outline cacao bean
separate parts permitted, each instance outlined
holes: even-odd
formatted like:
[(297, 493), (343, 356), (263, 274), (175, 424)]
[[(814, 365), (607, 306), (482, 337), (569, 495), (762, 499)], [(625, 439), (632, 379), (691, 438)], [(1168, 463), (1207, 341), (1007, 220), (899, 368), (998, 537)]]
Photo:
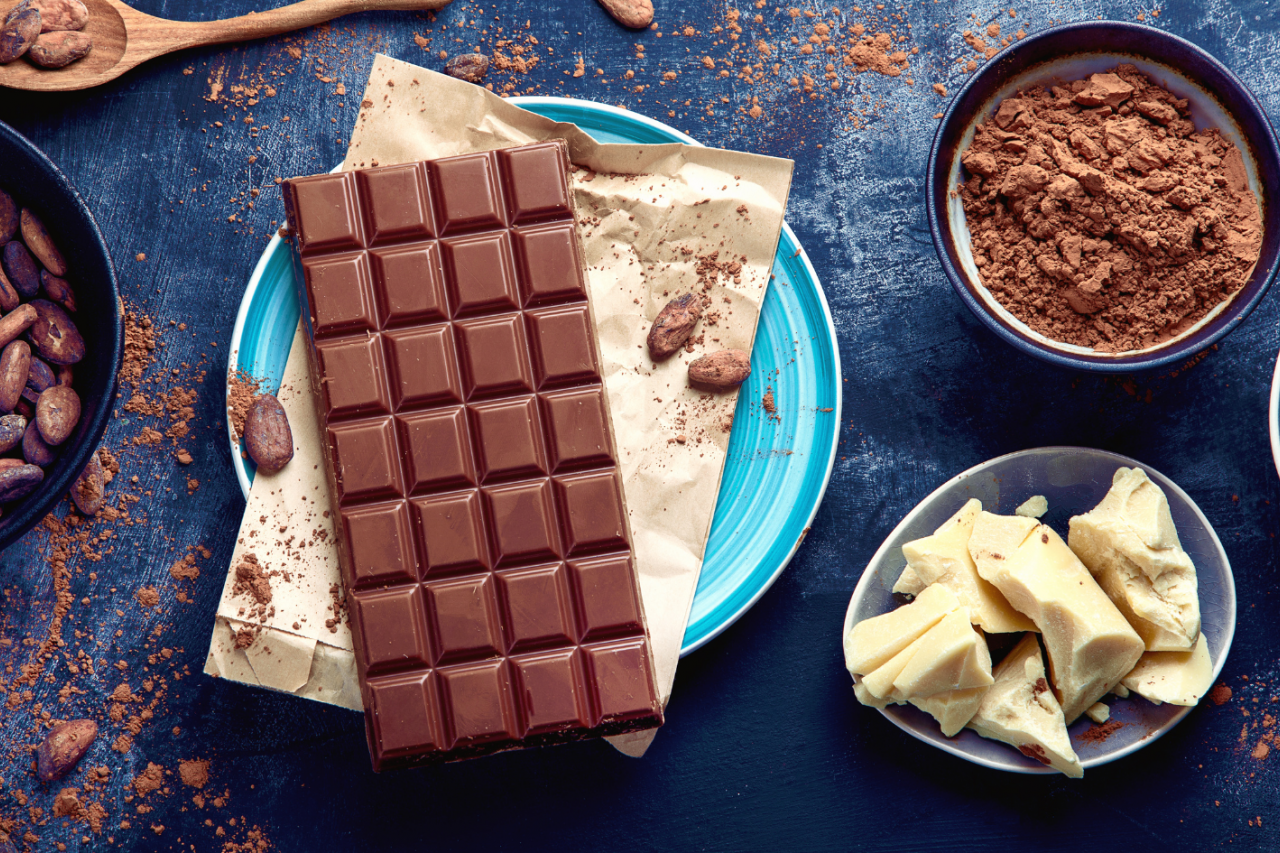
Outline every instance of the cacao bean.
[(651, 0), (598, 0), (601, 4), (614, 19), (625, 26), (635, 29), (642, 29), (647, 27), (652, 23), (654, 15), (654, 8)]
[(0, 470), (0, 503), (6, 503), (22, 498), (34, 491), (42, 482), (44, 475), (42, 468), (31, 464), (26, 464)]
[(72, 500), (85, 516), (90, 517), (96, 515), (105, 503), (105, 481), (104, 470), (99, 460), (97, 453), (94, 453), (85, 468), (72, 486), (71, 493)]
[(61, 445), (71, 434), (79, 420), (81, 412), (81, 403), (78, 395), (70, 386), (56, 385), (41, 393), (36, 404), (36, 423), (39, 429), (40, 437), (51, 446)]
[(30, 209), (22, 209), (20, 216), (20, 226), (24, 242), (29, 250), (53, 276), (66, 276), (68, 269), (63, 256), (50, 236), (42, 221)]
[(50, 300), (60, 305), (68, 311), (72, 312), (76, 311), (76, 304), (73, 291), (66, 280), (50, 273), (46, 270), (42, 270), (40, 274), (41, 287)]
[(35, 412), (34, 403), (29, 401), (24, 390), (24, 397), (15, 408), (14, 413), (20, 415), (26, 419), (29, 423), (34, 420), (34, 416)]
[(3, 267), (13, 287), (25, 298), (30, 299), (37, 294), (39, 287), (39, 267), (23, 243), (17, 240), (13, 240), (5, 245), (2, 259)]
[(22, 444), (23, 457), (28, 464), (44, 467), (50, 465), (56, 457), (55, 451), (41, 438), (37, 424), (33, 419), (28, 425), (23, 435)]
[(83, 32), (63, 32), (51, 32), (40, 35), (30, 47), (27, 55), (32, 62), (42, 67), (54, 69), (64, 67), (87, 56), (92, 50), (93, 44), (91, 36)]
[(489, 59), (486, 55), (478, 53), (469, 53), (456, 56), (448, 60), (445, 67), (446, 74), (455, 78), (474, 83), (480, 82), (486, 75), (489, 65)]
[(40, 12), (33, 8), (19, 8), (12, 11), (6, 18), (4, 24), (0, 26), (0, 64), (6, 64), (15, 60), (25, 54), (38, 38), (41, 26)]
[(690, 363), (688, 370), (691, 383), (716, 390), (727, 390), (739, 385), (749, 377), (751, 371), (749, 354), (738, 350), (722, 350), (702, 357)]
[(14, 10), (29, 7), (37, 9), (41, 15), (41, 32), (66, 31), (82, 30), (89, 20), (89, 10), (81, 0), (25, 0)]
[(0, 243), (6, 243), (12, 240), (18, 231), (19, 223), (19, 210), (11, 196), (0, 189)]
[(294, 451), (292, 436), (286, 413), (276, 398), (271, 395), (260, 395), (255, 400), (246, 418), (244, 432), (246, 448), (250, 457), (261, 471), (268, 473), (278, 472), (292, 459)]
[(38, 316), (37, 310), (29, 304), (20, 305), (11, 312), (0, 318), (0, 346), (4, 346), (16, 338), (34, 324)]
[(73, 368), (69, 365), (55, 365), (55, 373), (57, 380), (57, 384), (69, 386), (73, 385), (73, 376), (74, 378)]
[(55, 374), (48, 364), (36, 357), (32, 356), (27, 379), (27, 385), (34, 390), (37, 394), (58, 383)]
[[(43, 299), (33, 299), (29, 304), (19, 307), (18, 312), (29, 307), (38, 315), (31, 325), (28, 335), (30, 341), (42, 358), (54, 364), (72, 364), (81, 360), (85, 353), (85, 343), (72, 320), (61, 306)], [(6, 317), (0, 320), (1, 325)]]
[(658, 313), (646, 339), (651, 357), (655, 361), (663, 360), (678, 351), (686, 342), (691, 335), (701, 315), (703, 306), (701, 298), (689, 292), (672, 300)]
[(87, 752), (97, 736), (98, 730), (97, 723), (91, 719), (80, 719), (63, 723), (53, 728), (37, 748), (37, 775), (42, 782), (48, 782), (61, 778), (71, 771)]
[(38, 400), (41, 392), (38, 392), (29, 385), (24, 387), (21, 393), (21, 398), (34, 406)]
[(11, 412), (17, 404), (27, 383), (31, 359), (30, 345), (21, 339), (10, 342), (0, 353), (0, 411)]
[(7, 313), (12, 311), (21, 303), (21, 298), (3, 271), (3, 269), (0, 269), (0, 310)]
[(27, 463), (20, 459), (7, 457), (5, 458), (0, 458), (0, 471), (8, 470), (14, 468), (25, 466)]
[(27, 427), (27, 419), (17, 413), (0, 416), (0, 453), (7, 452), (20, 444), (22, 440)]

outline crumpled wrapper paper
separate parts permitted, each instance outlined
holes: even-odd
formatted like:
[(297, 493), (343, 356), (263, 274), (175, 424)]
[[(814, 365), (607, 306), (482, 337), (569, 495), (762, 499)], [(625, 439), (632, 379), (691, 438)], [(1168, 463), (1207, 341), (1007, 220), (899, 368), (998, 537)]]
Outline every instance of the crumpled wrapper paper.
[[(789, 160), (678, 144), (600, 145), (573, 124), (557, 123), (528, 112), (479, 87), (380, 55), (374, 63), (343, 170), (407, 162), (562, 138), (568, 141), (588, 284), (631, 525), (641, 592), (662, 700), (669, 698), (718, 494), (738, 392), (711, 395), (688, 387), (687, 364), (704, 353), (722, 349), (751, 349), (780, 233), (793, 166)], [(329, 585), (340, 582), (331, 520), (323, 537), (311, 536), (326, 490), (319, 431), (308, 390), (305, 340), (300, 328), (291, 350), (282, 397), (298, 446), (295, 458), (280, 474), (255, 478), (217, 619), (206, 672), (353, 708), (361, 707), (349, 634), (344, 624), (335, 635), (324, 624), (332, 616)], [(233, 631), (257, 624), (243, 615), (244, 595), (234, 595), (234, 569), (243, 551), (252, 551), (270, 571), (289, 566), (291, 582), (273, 581), (275, 610), (253, 646), (236, 650)], [(711, 298), (691, 349), (657, 364), (649, 360), (645, 340), (653, 320), (668, 300), (691, 290)], [(640, 755), (654, 737), (652, 731), (610, 739), (624, 753)], [(280, 549), (291, 534), (309, 537), (307, 548)]]

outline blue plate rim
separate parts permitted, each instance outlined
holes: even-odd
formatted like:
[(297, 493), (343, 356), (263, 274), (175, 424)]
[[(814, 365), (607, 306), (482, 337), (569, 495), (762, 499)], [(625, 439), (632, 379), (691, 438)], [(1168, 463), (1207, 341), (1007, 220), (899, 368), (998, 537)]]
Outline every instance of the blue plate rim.
[[(716, 638), (746, 613), (772, 586), (794, 557), (810, 530), (830, 482), (838, 447), (842, 412), (842, 370), (837, 336), (832, 315), (821, 282), (805, 250), (784, 219), (778, 247), (788, 242), (800, 250), (795, 260), (799, 261), (817, 299), (831, 344), (833, 373), (834, 397), (831, 439), (821, 486), (815, 492), (812, 505), (800, 533), (787, 553), (747, 600), (709, 629), (689, 642), (682, 641), (680, 656), (684, 657)], [(546, 96), (516, 96), (506, 99), (511, 103), (536, 113), (538, 106), (561, 108), (569, 106), (611, 115), (621, 120), (640, 124), (671, 137), (672, 141), (698, 147), (707, 147), (688, 135), (652, 118), (606, 104), (585, 100)], [(252, 271), (233, 326), (229, 362), (233, 370), (247, 369), (239, 360), (244, 331), (250, 309), (268, 266), (283, 241), (278, 233), (272, 236)], [(251, 483), (246, 465), (238, 453), (239, 443), (230, 420), (228, 406), (227, 429), (233, 464), (241, 490), (247, 501)], [(332, 172), (342, 168), (340, 163)]]

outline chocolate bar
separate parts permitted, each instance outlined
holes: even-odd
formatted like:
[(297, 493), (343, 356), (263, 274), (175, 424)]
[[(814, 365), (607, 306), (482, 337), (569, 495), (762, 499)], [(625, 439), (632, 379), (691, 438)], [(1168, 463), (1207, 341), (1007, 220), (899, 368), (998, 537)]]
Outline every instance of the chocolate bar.
[(312, 349), (312, 373), (326, 444), (331, 496), (340, 518), (340, 552), (374, 770), (451, 760), (509, 749), (641, 730), (662, 722), (582, 267), (562, 141), (289, 181), (283, 185), (300, 291)]

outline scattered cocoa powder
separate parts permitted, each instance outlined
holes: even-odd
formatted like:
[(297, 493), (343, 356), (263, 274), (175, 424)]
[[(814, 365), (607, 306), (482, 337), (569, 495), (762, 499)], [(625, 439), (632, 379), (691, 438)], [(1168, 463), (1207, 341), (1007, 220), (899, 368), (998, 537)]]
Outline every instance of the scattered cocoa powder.
[(1084, 743), (1091, 744), (1101, 743), (1108, 739), (1114, 733), (1125, 726), (1126, 724), (1116, 720), (1110, 720), (1105, 723), (1098, 725), (1094, 725), (1081, 732), (1079, 736)]
[(138, 796), (145, 797), (151, 793), (163, 787), (165, 773), (164, 768), (152, 762), (148, 762), (146, 768), (133, 779), (131, 783)]
[(245, 421), (254, 402), (260, 393), (260, 381), (243, 371), (237, 371), (228, 375), (227, 383), (228, 391), (227, 397), (229, 416), (237, 441), (243, 433)]
[(201, 789), (209, 782), (209, 760), (182, 760), (179, 764), (179, 774), (182, 782), (185, 786)]
[(1052, 339), (1105, 352), (1139, 351), (1179, 335), (1244, 286), (1260, 253), (1261, 223), (1257, 198), (1249, 188), (1241, 152), (1216, 129), (1196, 131), (1183, 101), (1151, 82), (1132, 65), (1120, 65), (1111, 71), (1062, 86), (1034, 87), (1004, 100), (991, 118), (981, 124), (961, 160), (969, 176), (960, 189), (976, 262), (984, 284), (1001, 304), (1032, 329)]
[(1215, 706), (1221, 706), (1232, 699), (1232, 689), (1227, 685), (1220, 682), (1210, 690), (1208, 697)]
[(145, 608), (151, 608), (156, 607), (159, 603), (159, 594), (154, 586), (143, 586), (136, 591), (135, 597), (140, 605)]
[(252, 601), (249, 612), (256, 618), (265, 619), (268, 613), (268, 609), (273, 597), (268, 573), (253, 553), (245, 553), (234, 569), (235, 575), (233, 586), (233, 595), (249, 597)]

